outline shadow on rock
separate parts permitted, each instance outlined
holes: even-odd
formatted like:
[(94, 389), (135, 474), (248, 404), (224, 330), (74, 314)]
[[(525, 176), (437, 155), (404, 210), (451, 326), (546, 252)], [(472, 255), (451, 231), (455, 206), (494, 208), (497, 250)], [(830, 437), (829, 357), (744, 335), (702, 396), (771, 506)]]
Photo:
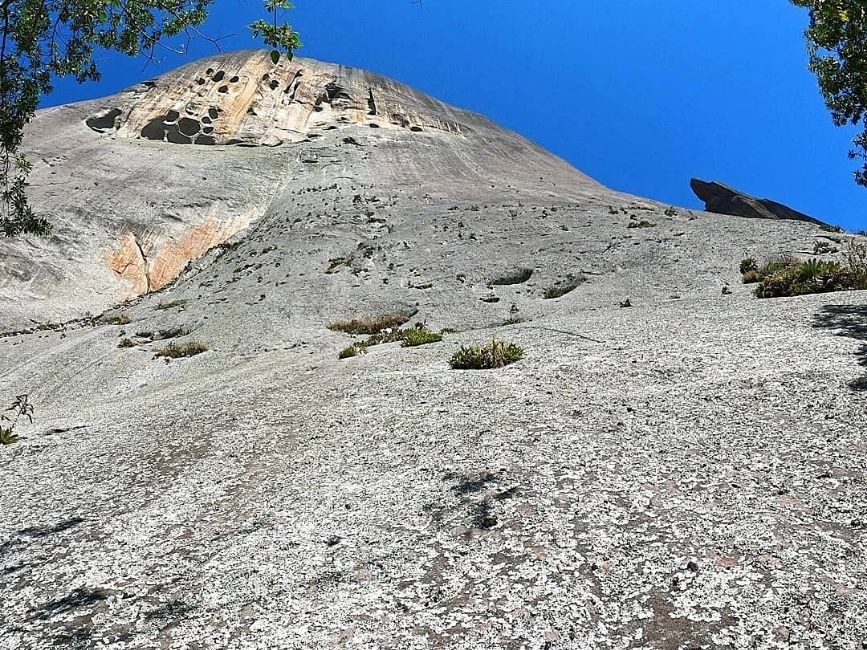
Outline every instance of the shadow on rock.
[(105, 600), (111, 595), (110, 591), (99, 588), (94, 589), (86, 588), (80, 588), (75, 590), (66, 596), (42, 605), (35, 611), (35, 618), (46, 619), (71, 612), (80, 608), (88, 608), (100, 602)]
[[(867, 369), (867, 305), (826, 305), (815, 315), (813, 327), (839, 330), (838, 335), (853, 338), (860, 341), (865, 341), (855, 354), (859, 364)], [(851, 389), (857, 391), (867, 391), (867, 374), (848, 383)]]

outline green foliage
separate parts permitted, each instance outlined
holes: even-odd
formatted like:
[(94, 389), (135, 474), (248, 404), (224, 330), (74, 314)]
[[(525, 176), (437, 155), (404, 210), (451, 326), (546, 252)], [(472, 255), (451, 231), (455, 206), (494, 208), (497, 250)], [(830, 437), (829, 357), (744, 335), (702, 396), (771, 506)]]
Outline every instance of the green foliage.
[[(19, 438), (14, 432), (15, 427), (21, 417), (26, 417), (32, 424), (32, 417), (34, 409), (33, 405), (29, 402), (29, 394), (23, 394), (17, 396), (13, 403), (0, 417), (0, 423), (4, 421), (10, 424), (7, 426), (0, 425), (0, 444), (5, 445), (12, 444), (18, 442)], [(11, 412), (13, 415), (6, 415)]]
[(422, 326), (409, 329), (404, 331), (402, 347), (413, 347), (442, 341), (442, 334), (434, 332)]
[(205, 345), (194, 341), (185, 343), (179, 345), (172, 342), (166, 346), (156, 350), (154, 357), (159, 358), (175, 359), (178, 358), (191, 357), (206, 352), (209, 348)]
[(474, 370), (500, 368), (515, 362), (523, 358), (524, 351), (521, 347), (515, 344), (503, 342), (495, 338), (487, 346), (463, 346), (450, 358), (450, 364), (453, 369), (476, 369)]
[(782, 254), (771, 259), (764, 264), (760, 266), (754, 258), (747, 258), (741, 261), (739, 269), (742, 275), (742, 280), (744, 284), (757, 283), (777, 273), (797, 266), (801, 263), (799, 259), (789, 254)]
[(410, 320), (408, 315), (394, 313), (375, 317), (336, 321), (329, 324), (328, 329), (342, 332), (354, 335), (373, 334), (377, 334), (386, 329), (394, 329), (398, 328)]
[(353, 345), (342, 349), (337, 358), (344, 359), (354, 357), (367, 352), (366, 348), (357, 345)]
[(678, 215), (678, 211), (677, 210), (674, 206), (671, 206), (665, 210), (664, 214), (668, 217), (674, 217)]
[[(867, 160), (867, 80), (867, 6), (863, 0), (790, 0), (797, 6), (808, 8), (810, 12), (810, 24), (805, 34), (809, 53), (811, 71), (815, 74), (826, 103), (837, 126), (855, 125), (863, 129), (854, 139), (854, 149), (848, 154), (851, 159)], [(867, 186), (867, 162), (855, 174), (856, 183)]]
[(120, 348), (131, 348), (136, 347), (136, 343), (131, 339), (125, 337), (120, 340), (117, 347)]
[(0, 445), (7, 445), (16, 443), (19, 439), (17, 435), (13, 433), (12, 428), (7, 428), (0, 425)]
[[(46, 235), (52, 230), (49, 222), (33, 212), (26, 198), (27, 177), (32, 167), (20, 151), (24, 129), (35, 113), (41, 97), (51, 92), (54, 78), (71, 77), (81, 82), (100, 79), (100, 71), (97, 62), (101, 51), (113, 51), (132, 56), (142, 54), (152, 59), (159, 48), (184, 53), (191, 38), (204, 37), (197, 29), (206, 19), (213, 0), (24, 0), (0, 0), (0, 149), (0, 237), (25, 234)], [(293, 5), (287, 0), (264, 0), (269, 20), (257, 20), (250, 26), (255, 36), (274, 49), (271, 60), (276, 64), (284, 52), (289, 58), (301, 44), (298, 34), (279, 18)], [(173, 39), (181, 40), (172, 46)]]
[(857, 263), (842, 264), (832, 261), (814, 259), (778, 268), (771, 273), (763, 274), (759, 283), (755, 290), (755, 295), (760, 298), (769, 298), (810, 294), (855, 289), (867, 289), (867, 268), (858, 269)]
[(742, 260), (739, 267), (741, 275), (745, 275), (750, 272), (758, 270), (758, 264), (756, 258), (750, 257)]

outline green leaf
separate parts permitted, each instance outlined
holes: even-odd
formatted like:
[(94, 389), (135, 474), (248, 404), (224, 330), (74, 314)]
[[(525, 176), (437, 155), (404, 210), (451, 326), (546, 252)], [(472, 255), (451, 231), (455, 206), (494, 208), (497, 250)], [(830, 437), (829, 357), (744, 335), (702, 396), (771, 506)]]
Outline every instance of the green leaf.
[(279, 51), (277, 50), (272, 50), (270, 54), (270, 57), (272, 61), (272, 63), (276, 65), (279, 61), (281, 56)]

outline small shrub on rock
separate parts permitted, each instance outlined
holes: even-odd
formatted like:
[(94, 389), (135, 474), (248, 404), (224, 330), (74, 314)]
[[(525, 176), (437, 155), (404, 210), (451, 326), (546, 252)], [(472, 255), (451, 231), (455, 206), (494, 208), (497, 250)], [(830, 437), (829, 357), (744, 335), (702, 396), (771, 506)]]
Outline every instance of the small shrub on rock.
[(442, 334), (434, 332), (422, 326), (406, 330), (403, 335), (402, 347), (413, 347), (442, 341)]
[(7, 427), (0, 426), (0, 445), (9, 445), (18, 442), (19, 438), (13, 431), (11, 427), (7, 428)]
[(396, 329), (408, 322), (410, 317), (403, 314), (388, 314), (376, 317), (336, 321), (329, 324), (328, 329), (342, 332), (354, 335), (370, 335), (377, 334), (386, 329)]
[(156, 310), (166, 310), (174, 308), (183, 306), (186, 304), (186, 300), (179, 300), (181, 299), (167, 302), (162, 302), (158, 303), (155, 307)]
[(747, 273), (758, 271), (758, 263), (756, 259), (752, 257), (749, 257), (742, 260), (739, 267), (741, 275), (746, 275)]
[(128, 338), (122, 338), (118, 344), (117, 348), (131, 348), (136, 347), (136, 343), (132, 339)]
[[(33, 420), (33, 406), (29, 401), (29, 394), (23, 394), (18, 396), (11, 406), (4, 413), (0, 414), (0, 445), (6, 445), (13, 444), (19, 441), (18, 435), (14, 433), (14, 429), (21, 417), (26, 417), (31, 424)], [(12, 411), (12, 416), (5, 414)], [(4, 426), (2, 422), (9, 422)]]
[(813, 259), (777, 270), (770, 274), (764, 275), (755, 290), (755, 295), (760, 298), (784, 297), (852, 289), (867, 289), (867, 275), (859, 275), (852, 267), (835, 262)]
[(131, 323), (130, 317), (125, 313), (121, 313), (116, 315), (108, 316), (104, 316), (100, 318), (100, 323), (104, 324), (113, 325), (127, 325)]
[(358, 355), (366, 353), (366, 348), (357, 346), (358, 345), (353, 345), (347, 347), (340, 351), (337, 358), (341, 360), (358, 356)]
[(760, 281), (760, 277), (757, 270), (751, 270), (746, 272), (742, 276), (742, 282), (745, 284), (749, 284), (756, 283)]
[(450, 358), (450, 364), (453, 369), (476, 370), (500, 368), (518, 361), (523, 358), (524, 350), (516, 344), (503, 342), (495, 338), (487, 346), (463, 346)]
[(157, 349), (155, 353), (155, 358), (163, 358), (172, 359), (190, 357), (206, 352), (209, 348), (201, 343), (192, 341), (178, 345), (173, 342), (164, 347)]

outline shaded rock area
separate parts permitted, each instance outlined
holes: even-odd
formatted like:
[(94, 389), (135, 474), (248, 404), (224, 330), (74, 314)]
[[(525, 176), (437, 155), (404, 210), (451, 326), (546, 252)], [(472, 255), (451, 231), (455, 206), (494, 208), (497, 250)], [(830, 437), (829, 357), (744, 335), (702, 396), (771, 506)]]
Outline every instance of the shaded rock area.
[(690, 186), (698, 198), (706, 203), (706, 211), (749, 218), (803, 221), (819, 225), (829, 225), (824, 222), (769, 199), (760, 199), (741, 192), (716, 181), (707, 182), (693, 177), (690, 181)]
[[(809, 221), (748, 219), (687, 210), (612, 191), (513, 132), (372, 73), (306, 60), (266, 69), (267, 51), (213, 56), (110, 98), (40, 111), (28, 132), (33, 202), (57, 223), (52, 239), (0, 239), (0, 410), (28, 392), (36, 417), (15, 427), (21, 441), (0, 448), (0, 650), (62, 648), (242, 650), (330, 648), (596, 650), (859, 648), (867, 637), (867, 471), (865, 365), (867, 291), (757, 301), (740, 281), (739, 261), (788, 251), (842, 261), (855, 240), (835, 233), (833, 249), (814, 250), (830, 235)], [(342, 361), (337, 355), (360, 338), (327, 327), (336, 321), (373, 320), (446, 330), (442, 341), (409, 348), (387, 342)], [(498, 371), (455, 371), (448, 360), (460, 347), (487, 344), (493, 337), (524, 347), (524, 359)], [(289, 121), (258, 122), (246, 112), (290, 108), (293, 95), (315, 98), (303, 137), (265, 146)], [(211, 106), (217, 114), (212, 146), (194, 146), (191, 110), (202, 125)], [(266, 73), (276, 82), (272, 104), (255, 99)], [(168, 347), (200, 346), (195, 357), (159, 356)]]

